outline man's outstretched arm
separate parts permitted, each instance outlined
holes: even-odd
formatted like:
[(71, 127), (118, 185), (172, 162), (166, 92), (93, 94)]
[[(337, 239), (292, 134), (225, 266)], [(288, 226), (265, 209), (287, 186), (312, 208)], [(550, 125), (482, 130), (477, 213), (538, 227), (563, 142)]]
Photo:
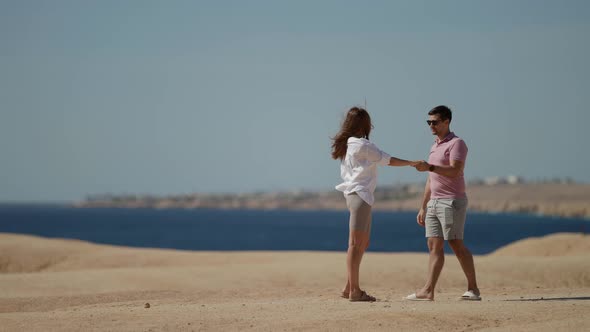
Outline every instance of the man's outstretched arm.
[(418, 166), (417, 164), (416, 169), (421, 172), (428, 171), (444, 176), (448, 177), (453, 178), (457, 177), (462, 174), (465, 164), (463, 161), (457, 160), (452, 160), (449, 166), (437, 165), (432, 165), (426, 162), (427, 161), (422, 161)]

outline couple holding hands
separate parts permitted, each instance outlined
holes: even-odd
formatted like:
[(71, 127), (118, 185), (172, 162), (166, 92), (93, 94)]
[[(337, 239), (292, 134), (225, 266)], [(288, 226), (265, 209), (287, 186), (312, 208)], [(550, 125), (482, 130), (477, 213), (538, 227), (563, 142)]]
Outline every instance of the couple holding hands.
[(377, 299), (360, 289), (359, 273), (362, 257), (369, 244), (371, 225), (371, 208), (374, 202), (374, 191), (376, 187), (377, 166), (412, 166), (421, 172), (429, 172), (423, 199), (417, 217), (417, 223), (425, 229), (429, 253), (428, 274), (425, 286), (403, 299), (414, 301), (434, 301), (436, 283), (444, 265), (444, 240), (448, 241), (458, 260), (467, 279), (467, 290), (460, 298), (464, 300), (482, 300), (477, 285), (473, 256), (463, 243), (463, 232), (466, 218), (467, 202), (463, 172), (468, 150), (465, 142), (449, 130), (453, 112), (446, 106), (441, 105), (429, 110), (427, 124), (436, 138), (430, 152), (428, 161), (409, 161), (393, 157), (379, 149), (376, 145), (369, 141), (369, 134), (373, 127), (368, 113), (364, 108), (354, 107), (349, 110), (339, 132), (332, 140), (332, 158), (341, 160), (341, 175), (343, 182), (335, 187), (343, 192), (350, 213), (349, 226), (349, 242), (347, 254), (347, 283), (342, 292), (342, 296), (354, 302), (359, 301), (372, 302)]

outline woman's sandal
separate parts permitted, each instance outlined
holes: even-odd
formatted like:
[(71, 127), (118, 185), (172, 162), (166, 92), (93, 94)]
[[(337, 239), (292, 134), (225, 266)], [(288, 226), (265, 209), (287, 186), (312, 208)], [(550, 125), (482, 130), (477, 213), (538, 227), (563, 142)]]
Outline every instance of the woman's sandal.
[(376, 300), (376, 298), (367, 294), (365, 291), (362, 291), (361, 296), (357, 298), (350, 298), (349, 301), (352, 302), (375, 302)]

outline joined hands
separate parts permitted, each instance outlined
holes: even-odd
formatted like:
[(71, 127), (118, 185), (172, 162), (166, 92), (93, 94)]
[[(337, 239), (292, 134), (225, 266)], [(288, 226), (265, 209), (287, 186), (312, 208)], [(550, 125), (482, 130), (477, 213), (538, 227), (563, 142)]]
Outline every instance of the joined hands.
[(417, 171), (422, 172), (428, 171), (430, 166), (426, 161), (423, 160), (421, 161), (414, 162), (416, 163), (411, 166), (415, 167)]

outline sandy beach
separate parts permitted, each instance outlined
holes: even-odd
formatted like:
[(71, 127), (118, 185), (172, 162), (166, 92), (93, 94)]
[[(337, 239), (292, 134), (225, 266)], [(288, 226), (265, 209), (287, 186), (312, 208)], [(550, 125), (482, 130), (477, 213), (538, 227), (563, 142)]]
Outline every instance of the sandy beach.
[(11, 234), (0, 234), (0, 331), (75, 331), (88, 330), (123, 331), (231, 331), (242, 330), (285, 331), (338, 331), (342, 330), (431, 331), (589, 331), (590, 325), (590, 237), (579, 234), (558, 234), (516, 242), (488, 255), (474, 257), (483, 298), (482, 302), (468, 302), (457, 299), (465, 290), (464, 277), (454, 256), (448, 252), (435, 302), (408, 302), (401, 299), (423, 284), (428, 256), (424, 253), (366, 253), (361, 270), (362, 287), (379, 300), (373, 303), (352, 303), (337, 296), (345, 281), (345, 252), (198, 252), (106, 246), (73, 240), (51, 239)]

